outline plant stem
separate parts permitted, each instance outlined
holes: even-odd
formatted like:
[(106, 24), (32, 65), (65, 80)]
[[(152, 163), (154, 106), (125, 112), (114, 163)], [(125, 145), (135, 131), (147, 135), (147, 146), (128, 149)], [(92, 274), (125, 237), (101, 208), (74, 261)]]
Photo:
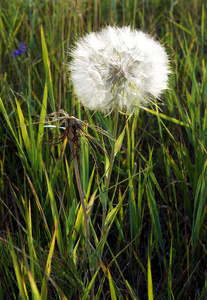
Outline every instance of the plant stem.
[(115, 151), (115, 147), (117, 134), (118, 120), (119, 113), (118, 109), (115, 110), (114, 121), (113, 136), (112, 147), (109, 164), (109, 167), (107, 171), (106, 169), (106, 181), (104, 189), (105, 187), (105, 191), (106, 189), (105, 196), (103, 209), (102, 226), (102, 234), (104, 235), (106, 230), (105, 225), (106, 216), (107, 208), (107, 204), (108, 190), (110, 182), (112, 172), (115, 156), (114, 157)]
[[(72, 155), (74, 164), (74, 167), (77, 185), (79, 193), (81, 203), (83, 211), (84, 219), (84, 223), (85, 231), (86, 237), (85, 235), (87, 253), (89, 260), (89, 264), (90, 268), (91, 278), (93, 278), (94, 272), (91, 267), (91, 263), (90, 258), (91, 260), (91, 254), (89, 240), (89, 222), (83, 194), (81, 183), (79, 170), (78, 165), (77, 157), (75, 148), (74, 137), (74, 132), (75, 134), (72, 124), (73, 126), (73, 121), (70, 121), (68, 125), (69, 127), (68, 135), (67, 137), (69, 142)], [(92, 286), (90, 293), (91, 300), (92, 299), (94, 299), (94, 286)]]

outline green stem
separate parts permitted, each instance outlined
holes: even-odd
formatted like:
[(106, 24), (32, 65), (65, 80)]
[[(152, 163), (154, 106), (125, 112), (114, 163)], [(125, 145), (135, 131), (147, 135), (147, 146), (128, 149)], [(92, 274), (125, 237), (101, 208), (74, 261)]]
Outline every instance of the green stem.
[(111, 178), (112, 171), (115, 157), (115, 147), (117, 134), (118, 120), (119, 113), (118, 109), (115, 110), (114, 121), (113, 135), (112, 148), (109, 163), (109, 167), (107, 171), (106, 169), (106, 179), (105, 188), (104, 186), (106, 193), (105, 191), (104, 199), (103, 204), (104, 202), (103, 208), (102, 227), (102, 234), (104, 235), (106, 230), (105, 225), (106, 216), (107, 210), (107, 206), (108, 190)]

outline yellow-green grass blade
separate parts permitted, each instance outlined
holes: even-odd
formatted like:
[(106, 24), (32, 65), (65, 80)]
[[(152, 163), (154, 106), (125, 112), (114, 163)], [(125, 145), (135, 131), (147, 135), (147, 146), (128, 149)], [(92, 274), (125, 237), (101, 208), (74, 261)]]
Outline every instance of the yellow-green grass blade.
[[(83, 218), (83, 210), (81, 205), (76, 205), (77, 215), (76, 222), (75, 220), (74, 230), (72, 236), (73, 243), (75, 243), (75, 241), (78, 235), (79, 230), (80, 230)], [(75, 190), (73, 183), (73, 178), (72, 173), (69, 167), (67, 159), (65, 159), (66, 172), (67, 176), (68, 184), (70, 192), (70, 195), (72, 199), (77, 199), (76, 193)]]
[(48, 255), (46, 264), (45, 269), (45, 276), (44, 274), (41, 290), (41, 299), (47, 299), (47, 290), (48, 276), (50, 276), (51, 270), (52, 258), (55, 246), (55, 242), (57, 234), (59, 223), (59, 219), (58, 217), (55, 223), (55, 229), (52, 240), (50, 247), (49, 253)]
[(28, 121), (31, 125), (27, 127), (29, 135), (31, 147), (32, 157), (33, 165), (32, 165), (34, 172), (36, 172), (38, 168), (38, 165), (36, 161), (35, 162), (36, 157), (35, 153), (36, 145), (35, 132), (35, 128), (32, 123), (32, 116), (31, 118), (33, 108), (32, 107), (32, 89), (31, 76), (31, 72), (29, 68), (28, 73), (28, 94), (27, 98), (28, 114)]
[(53, 191), (51, 185), (51, 183), (48, 177), (48, 175), (46, 170), (45, 168), (45, 173), (48, 190), (48, 192), (50, 200), (50, 205), (52, 213), (54, 224), (58, 224), (57, 227), (57, 242), (60, 253), (62, 255), (64, 254), (64, 250), (63, 243), (61, 227), (59, 222), (58, 221), (59, 217), (58, 216), (58, 212), (56, 203)]
[[(107, 152), (105, 148), (105, 144), (103, 144), (104, 154), (105, 154), (104, 157), (104, 168), (106, 181), (108, 180), (110, 167), (110, 162)], [(103, 196), (102, 202), (103, 200), (102, 207), (103, 205), (103, 209), (105, 209), (106, 203), (106, 198), (105, 200)]]
[[(7, 37), (7, 32), (5, 31), (4, 24), (2, 20), (1, 14), (0, 16), (0, 23), (1, 35), (3, 38), (5, 44), (7, 44), (6, 35)], [(3, 15), (3, 12), (0, 13)]]
[(27, 269), (27, 273), (31, 287), (31, 289), (32, 295), (34, 300), (41, 300), (43, 299), (40, 294), (35, 280), (34, 277), (28, 268)]
[[(88, 180), (88, 188), (86, 192), (86, 199), (89, 199), (90, 197), (92, 186), (94, 178), (96, 168), (95, 164), (92, 171), (92, 172), (89, 179)], [(87, 207), (87, 212), (90, 213), (88, 212), (92, 209), (92, 205), (94, 201), (94, 198), (92, 202), (92, 200), (92, 196), (91, 199), (92, 203), (91, 201), (90, 206), (90, 210), (88, 206)], [(94, 196), (95, 198), (95, 195)], [(88, 203), (88, 200), (87, 201)]]
[[(19, 120), (20, 127), (22, 135), (22, 139), (23, 139), (26, 150), (29, 158), (31, 162), (32, 166), (34, 166), (34, 162), (32, 150), (31, 145), (30, 139), (27, 131), (27, 127), (25, 126), (25, 122), (21, 107), (19, 103), (16, 98), (15, 98), (17, 109), (18, 116)], [(32, 126), (31, 124), (30, 126)]]
[(204, 45), (204, 34), (206, 29), (205, 28), (205, 22), (206, 18), (205, 20), (206, 15), (205, 8), (204, 4), (205, 5), (203, 1), (202, 5), (202, 9), (201, 22), (201, 39), (203, 47)]
[(97, 245), (96, 252), (97, 256), (100, 258), (102, 254), (105, 243), (106, 243), (109, 232), (116, 218), (118, 212), (122, 204), (122, 203), (126, 196), (127, 189), (126, 189), (119, 202), (116, 206), (117, 207), (110, 206), (110, 208), (106, 217), (104, 227), (105, 225), (106, 230), (104, 234), (102, 234), (99, 244)]
[[(78, 211), (76, 220), (73, 233), (72, 237), (73, 239), (73, 241), (74, 243), (78, 235), (79, 230), (80, 232), (81, 225), (83, 221), (83, 212), (82, 205), (79, 205), (79, 210), (77, 206)], [(85, 200), (85, 204), (86, 206), (86, 202)]]
[(0, 196), (0, 202), (4, 205), (8, 212), (12, 217), (15, 221), (15, 223), (16, 221), (18, 225), (26, 234), (27, 236), (28, 234), (28, 232), (21, 223), (16, 217), (11, 210), (1, 198)]
[[(44, 131), (44, 124), (42, 123), (39, 124), (37, 140), (36, 154), (36, 158), (38, 163), (38, 167), (40, 175), (41, 178), (42, 176), (42, 145), (41, 143), (42, 139), (42, 135)], [(46, 115), (47, 103), (47, 99), (48, 91), (46, 83), (45, 86), (43, 95), (43, 99), (41, 107), (40, 118), (40, 122), (44, 122), (45, 117)]]
[(121, 148), (125, 134), (125, 130), (126, 128), (125, 126), (122, 132), (117, 139), (115, 143), (114, 157), (115, 157)]
[(136, 294), (135, 293), (127, 280), (125, 280), (125, 283), (130, 293), (132, 300), (138, 300), (138, 298)]
[(155, 199), (155, 198), (151, 183), (148, 176), (148, 180), (146, 177), (146, 187), (148, 204), (150, 212), (151, 217), (154, 225), (155, 233), (156, 236), (161, 248), (163, 254), (165, 253), (164, 248), (164, 242), (162, 236), (161, 224), (160, 223), (159, 215), (156, 204)]
[(11, 132), (16, 144), (18, 151), (18, 155), (19, 153), (21, 160), (22, 158), (23, 163), (30, 172), (31, 172), (31, 169), (29, 165), (25, 154), (21, 145), (13, 128), (10, 121), (7, 113), (1, 98), (0, 96), (0, 109), (2, 113), (4, 118), (5, 118), (8, 128), (9, 126), (10, 132)]
[[(185, 36), (184, 37), (184, 47), (181, 42), (181, 45), (182, 49), (184, 54), (185, 54), (190, 71), (190, 73), (193, 85), (192, 86), (193, 90), (195, 88), (197, 95), (195, 96), (199, 97), (200, 96), (200, 92), (198, 82), (196, 78), (195, 69), (195, 67), (196, 63), (193, 64), (189, 47), (188, 43)], [(194, 103), (191, 104), (193, 104), (192, 108), (194, 105)], [(196, 56), (197, 58), (197, 54), (196, 52)], [(191, 94), (192, 96), (192, 92), (191, 90)], [(184, 48), (185, 45), (185, 50)]]
[(13, 265), (17, 281), (18, 288), (19, 290), (20, 298), (23, 300), (29, 300), (28, 293), (27, 294), (25, 279), (21, 271), (19, 262), (18, 261), (17, 256), (14, 250), (12, 240), (9, 232), (8, 234), (10, 246), (10, 253), (13, 261)]
[[(11, 37), (11, 43), (12, 43), (16, 36), (20, 28), (25, 17), (25, 11), (23, 11), (22, 15), (13, 33)], [(18, 11), (16, 11), (16, 17), (18, 15)]]
[(110, 295), (112, 300), (116, 300), (117, 299), (115, 290), (114, 285), (113, 279), (112, 279), (110, 271), (108, 267), (107, 268), (108, 278), (110, 289)]
[(65, 233), (67, 237), (67, 254), (70, 255), (73, 251), (74, 245), (72, 237), (72, 233), (76, 219), (76, 199), (73, 199), (72, 205), (69, 210), (69, 214), (67, 217), (65, 210), (63, 209), (64, 220), (65, 226)]
[(28, 237), (28, 242), (29, 252), (31, 260), (31, 264), (30, 262), (31, 268), (31, 275), (34, 279), (35, 270), (34, 272), (34, 262), (33, 264), (34, 256), (35, 252), (33, 243), (32, 228), (31, 213), (31, 209), (30, 200), (29, 203), (27, 219)]
[[(113, 295), (114, 299), (124, 300), (125, 299), (121, 293), (120, 288), (119, 288), (114, 280), (108, 276), (109, 283), (109, 285), (111, 281), (110, 292), (111, 298), (111, 300)], [(109, 268), (106, 269), (109, 270)], [(133, 297), (132, 298), (133, 300)]]
[[(55, 190), (55, 187), (56, 181), (62, 170), (61, 168), (62, 162), (62, 160), (60, 159), (58, 160), (57, 160), (54, 169), (50, 168), (51, 174), (52, 172), (50, 182), (51, 190)], [(48, 192), (45, 203), (44, 204), (43, 210), (48, 208), (47, 207), (49, 202), (49, 194)], [(44, 162), (42, 160), (42, 166), (44, 166)], [(50, 157), (48, 152), (47, 155), (48, 153), (48, 157)], [(63, 174), (60, 175), (63, 176)]]
[(117, 213), (117, 208), (118, 210), (117, 206), (111, 210), (107, 215), (105, 222), (105, 227), (107, 227), (110, 223), (114, 217)]
[[(86, 192), (85, 204), (87, 209), (87, 213), (88, 215), (90, 214), (92, 210), (92, 206), (95, 199), (96, 191), (93, 194), (90, 199), (89, 201), (89, 198), (91, 189), (94, 176), (95, 172), (95, 165), (94, 167), (89, 180), (87, 194)], [(81, 225), (83, 221), (83, 211), (82, 206), (79, 206), (79, 207), (76, 220), (72, 237), (73, 238), (73, 242), (75, 242), (76, 239), (79, 231), (81, 227)]]
[(142, 271), (147, 278), (147, 271), (141, 261), (137, 255), (138, 254), (134, 251), (133, 250), (134, 257), (135, 257), (137, 261), (139, 266), (141, 267)]
[(50, 240), (52, 239), (51, 235), (47, 222), (43, 209), (39, 200), (39, 198), (31, 181), (28, 175), (26, 174), (27, 179), (31, 188), (32, 192), (36, 202), (36, 204), (40, 213), (41, 217), (42, 217), (45, 228), (46, 231), (49, 239)]
[(205, 103), (207, 100), (205, 96), (204, 96), (206, 92), (207, 80), (207, 65), (206, 61), (203, 60), (203, 78), (201, 86), (201, 90), (200, 92), (202, 101), (205, 105)]
[(44, 35), (43, 28), (41, 25), (41, 42), (42, 46), (43, 58), (44, 65), (46, 77), (46, 81), (49, 93), (51, 102), (51, 106), (54, 113), (55, 111), (55, 102), (53, 90), (52, 79), (50, 67), (50, 62), (49, 60), (47, 47)]
[(192, 32), (180, 24), (173, 20), (174, 18), (172, 14), (171, 15), (172, 18), (170, 20), (168, 17), (168, 20), (179, 28), (183, 31), (189, 34), (190, 35), (192, 35)]
[(147, 279), (148, 295), (148, 300), (153, 300), (153, 289), (152, 278), (151, 267), (151, 263), (150, 254), (148, 250), (148, 257), (147, 272)]
[[(160, 118), (161, 118), (176, 124), (189, 128), (191, 128), (191, 124), (185, 123), (181, 121), (174, 118), (168, 116), (164, 114), (159, 112), (159, 114)], [(145, 107), (143, 109), (151, 114), (156, 115), (154, 116), (158, 116), (158, 112), (151, 109), (149, 109)]]
[(193, 248), (198, 240), (199, 234), (199, 232), (202, 226), (203, 228), (203, 223), (205, 219), (205, 215), (206, 215), (205, 209), (207, 198), (207, 189), (206, 176), (207, 160), (203, 168), (203, 171), (201, 175), (199, 177), (196, 194), (195, 197), (195, 204), (194, 216), (193, 221), (194, 225), (192, 229), (192, 242)]
[(108, 213), (106, 217), (105, 224), (105, 228), (106, 226), (108, 233), (113, 223), (116, 218), (118, 212), (121, 206), (124, 199), (125, 199), (128, 188), (126, 188), (126, 189), (121, 197), (119, 197), (119, 201), (117, 205), (114, 208), (111, 204), (108, 212)]
[(80, 159), (81, 173), (81, 178), (83, 193), (85, 194), (88, 189), (89, 175), (89, 164), (90, 166), (89, 158), (90, 160), (89, 153), (89, 149), (87, 144), (83, 138), (81, 138), (81, 155)]
[(95, 300), (99, 300), (100, 298), (100, 297), (103, 287), (104, 282), (107, 277), (107, 274), (106, 269), (100, 260), (99, 263), (101, 267), (104, 274), (103, 275), (101, 279), (99, 284), (98, 291), (95, 297)]
[[(145, 184), (146, 178), (142, 176), (142, 174), (141, 157), (139, 160), (139, 165), (138, 182), (138, 186), (137, 191), (138, 189), (137, 202), (137, 220), (138, 232), (140, 232), (142, 227), (143, 218), (142, 211), (142, 202), (143, 196), (145, 189)], [(138, 243), (138, 240), (137, 241)]]
[(172, 289), (172, 284), (173, 284), (172, 280), (173, 278), (172, 273), (173, 257), (173, 240), (171, 240), (170, 255), (169, 263), (168, 278), (168, 299), (171, 300), (171, 299), (175, 300)]
[[(120, 267), (117, 261), (118, 256), (120, 256), (126, 249), (132, 245), (135, 240), (136, 240), (137, 236), (128, 244), (115, 256), (114, 255), (108, 243), (106, 241), (106, 244), (113, 258), (109, 264), (108, 267), (109, 269), (113, 263), (115, 263), (118, 270), (121, 276), (124, 283), (125, 283), (126, 287), (128, 290), (132, 299), (135, 300), (137, 300), (137, 297), (134, 292), (128, 281), (125, 279)], [(115, 288), (117, 292), (117, 288), (115, 284)], [(118, 294), (119, 296), (119, 293)]]
[(100, 266), (99, 266), (96, 271), (94, 275), (86, 289), (84, 293), (84, 294), (81, 299), (84, 300), (88, 299), (88, 295), (91, 289), (94, 284), (96, 278), (100, 269)]

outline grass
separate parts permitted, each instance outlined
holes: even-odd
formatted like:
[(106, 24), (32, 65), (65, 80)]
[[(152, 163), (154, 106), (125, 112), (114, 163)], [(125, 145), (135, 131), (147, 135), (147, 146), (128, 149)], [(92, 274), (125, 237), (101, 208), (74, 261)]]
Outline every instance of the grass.
[[(161, 1), (121, 1), (77, 0), (77, 7), (74, 1), (38, 1), (11, 0), (0, 3), (0, 123), (0, 186), (0, 299), (90, 299), (206, 299), (207, 291), (206, 265), (207, 257), (207, 180), (207, 63), (205, 59), (207, 23), (206, 18), (207, 9), (205, 1), (189, 0), (185, 2)], [(61, 143), (50, 147), (51, 132), (46, 130), (40, 121), (51, 113), (62, 109), (82, 120), (112, 133), (115, 115), (103, 116), (98, 112), (92, 114), (82, 108), (73, 93), (66, 63), (70, 60), (69, 50), (78, 37), (89, 31), (102, 28), (105, 24), (130, 25), (151, 33), (164, 44), (171, 59), (172, 73), (170, 79), (170, 89), (163, 96), (161, 111), (152, 106), (144, 110), (137, 110), (133, 117), (119, 116), (116, 144), (111, 139), (89, 128), (89, 133), (99, 140), (101, 147), (93, 152), (84, 139), (80, 138), (78, 149), (80, 176), (89, 224), (89, 238), (85, 233), (84, 216), (74, 172), (74, 163), (69, 144)], [(19, 40), (25, 42), (27, 51), (19, 57), (10, 57), (13, 50), (17, 48)], [(107, 170), (111, 151), (114, 146), (113, 169), (107, 183)], [(55, 128), (52, 133), (62, 133), (61, 129)], [(90, 255), (86, 252), (87, 242), (90, 248)]]

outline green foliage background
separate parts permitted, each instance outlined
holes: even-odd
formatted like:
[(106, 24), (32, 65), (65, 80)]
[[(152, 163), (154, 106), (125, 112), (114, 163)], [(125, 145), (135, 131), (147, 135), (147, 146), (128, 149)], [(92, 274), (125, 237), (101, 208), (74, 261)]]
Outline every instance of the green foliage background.
[[(0, 299), (177, 299), (206, 299), (207, 295), (207, 204), (207, 183), (206, 179), (207, 155), (207, 42), (206, 1), (198, 0), (179, 1), (161, 0), (142, 1), (134, 0), (76, 0), (33, 0), (2, 0), (0, 6), (0, 167)], [(70, 51), (78, 37), (92, 30), (98, 30), (106, 25), (130, 25), (150, 33), (164, 44), (170, 57), (172, 73), (170, 77), (169, 90), (162, 96), (161, 111), (152, 106), (136, 112), (130, 119), (124, 115), (120, 116), (117, 141), (112, 174), (108, 192), (108, 199), (104, 198), (104, 182), (109, 161), (106, 152), (110, 154), (111, 141), (96, 131), (89, 132), (103, 145), (94, 157), (85, 139), (80, 138), (78, 152), (82, 186), (89, 216), (91, 257), (87, 256), (83, 211), (80, 203), (69, 146), (60, 144), (50, 147), (48, 141), (52, 137), (40, 121), (51, 113), (63, 109), (71, 115), (112, 132), (113, 128), (114, 114), (104, 116), (97, 112), (93, 114), (81, 107), (73, 92), (66, 64), (70, 59)], [(14, 58), (10, 55), (19, 45), (20, 40), (26, 44), (26, 53)], [(103, 216), (103, 208), (107, 208), (105, 220)], [(61, 129), (55, 128), (53, 132), (60, 133)]]

